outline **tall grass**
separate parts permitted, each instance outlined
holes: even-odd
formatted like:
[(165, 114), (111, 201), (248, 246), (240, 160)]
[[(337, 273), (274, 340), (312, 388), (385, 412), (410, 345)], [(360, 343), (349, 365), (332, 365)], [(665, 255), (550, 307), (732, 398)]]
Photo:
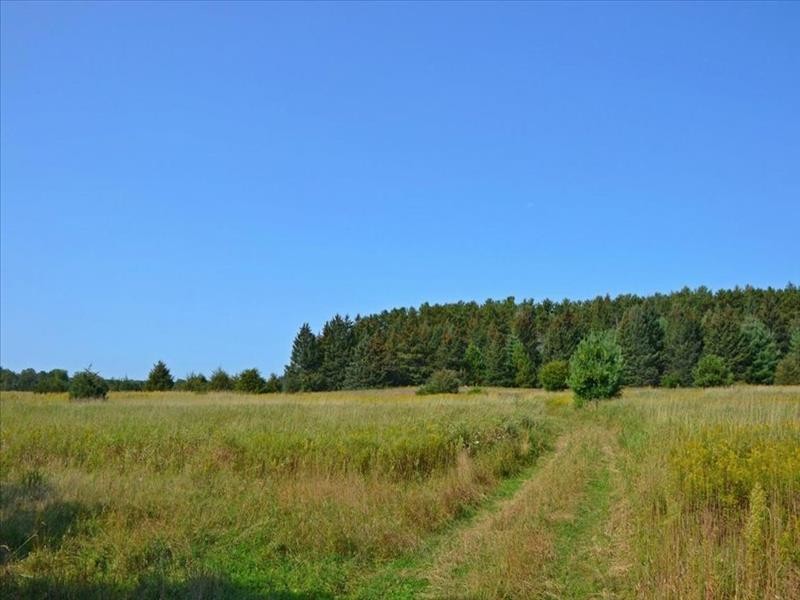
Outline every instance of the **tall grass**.
[(372, 393), (265, 396), (116, 393), (105, 403), (69, 403), (65, 397), (3, 394), (0, 463), (0, 543), (4, 544), (3, 577), (20, 594), (36, 595), (39, 586), (61, 586), (66, 595), (103, 595), (110, 589), (137, 595), (158, 595), (156, 587), (222, 574), (259, 592), (280, 590), (341, 594), (376, 563), (415, 548), (422, 539), (477, 504), (500, 480), (532, 462), (550, 443), (551, 435), (542, 417), (542, 403), (531, 393), (488, 392), (482, 395), (417, 398), (410, 389)]

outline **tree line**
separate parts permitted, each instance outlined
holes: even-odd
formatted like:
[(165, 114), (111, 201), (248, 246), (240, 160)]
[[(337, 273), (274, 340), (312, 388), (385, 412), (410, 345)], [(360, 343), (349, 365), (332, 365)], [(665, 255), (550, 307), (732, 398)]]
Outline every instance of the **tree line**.
[[(336, 315), (324, 324), (321, 331), (315, 334), (307, 323), (302, 325), (293, 343), (290, 361), (285, 369), (282, 382), (285, 392), (313, 391), (421, 385), (436, 371), (453, 370), (464, 384), (516, 387), (545, 386), (550, 375), (567, 378), (566, 365), (582, 340), (594, 332), (611, 332), (622, 352), (623, 384), (633, 386), (689, 386), (718, 380), (722, 383), (737, 381), (755, 384), (800, 383), (800, 291), (791, 283), (782, 289), (745, 287), (713, 292), (704, 287), (642, 297), (637, 295), (603, 296), (583, 301), (488, 300), (482, 304), (467, 302), (394, 309), (353, 319)], [(704, 374), (721, 370), (708, 380)]]
[[(194, 372), (176, 381), (163, 361), (155, 364), (146, 380), (104, 379), (109, 391), (172, 390), (195, 391), (236, 391), (247, 393), (317, 391), (423, 385), (437, 371), (450, 371), (465, 385), (562, 388), (569, 374), (567, 365), (581, 341), (593, 333), (611, 333), (622, 354), (622, 384), (633, 386), (669, 386), (712, 385), (737, 381), (758, 384), (800, 384), (800, 290), (791, 283), (782, 289), (745, 287), (712, 292), (704, 287), (666, 294), (603, 296), (584, 301), (487, 300), (483, 303), (465, 302), (394, 309), (366, 316), (333, 316), (316, 334), (306, 322), (300, 327), (292, 346), (290, 361), (281, 377), (273, 373), (266, 379), (253, 367), (232, 376), (220, 368), (207, 376)], [(46, 371), (0, 369), (0, 389), (41, 392), (68, 392), (72, 379), (64, 369)]]

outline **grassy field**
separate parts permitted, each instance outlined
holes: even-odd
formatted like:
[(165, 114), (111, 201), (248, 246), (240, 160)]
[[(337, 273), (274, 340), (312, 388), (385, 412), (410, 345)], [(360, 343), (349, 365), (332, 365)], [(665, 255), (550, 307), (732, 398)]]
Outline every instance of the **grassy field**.
[(374, 598), (574, 598), (597, 597), (682, 598), (800, 598), (800, 388), (739, 387), (707, 390), (626, 390), (622, 398), (580, 410), (573, 409), (569, 395), (511, 389), (418, 398), (411, 390), (256, 396), (226, 394), (116, 393), (106, 403), (69, 403), (65, 397), (5, 392), (0, 398), (0, 582), (9, 597)]

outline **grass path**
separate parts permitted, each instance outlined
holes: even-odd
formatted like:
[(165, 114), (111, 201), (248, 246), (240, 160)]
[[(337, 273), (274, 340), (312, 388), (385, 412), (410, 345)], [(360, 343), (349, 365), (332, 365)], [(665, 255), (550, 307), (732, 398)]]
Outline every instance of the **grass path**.
[(537, 464), (503, 485), (500, 491), (474, 515), (455, 524), (448, 530), (431, 539), (421, 551), (390, 564), (362, 588), (359, 597), (428, 598), (589, 598), (616, 597), (626, 574), (626, 502), (618, 463), (620, 450), (615, 432), (595, 415), (588, 415), (577, 421), (573, 420), (557, 442), (555, 449)]

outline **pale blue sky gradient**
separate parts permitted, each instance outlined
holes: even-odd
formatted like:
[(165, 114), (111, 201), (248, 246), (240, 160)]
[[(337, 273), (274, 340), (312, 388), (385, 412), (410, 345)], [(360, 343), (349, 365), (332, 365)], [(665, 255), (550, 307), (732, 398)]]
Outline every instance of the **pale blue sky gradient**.
[(800, 3), (507, 4), (41, 3), (2, 2), (0, 114), (0, 274), (0, 359), (6, 368), (81, 368), (91, 363), (105, 375), (143, 377), (156, 359), (164, 359), (176, 375), (216, 368), (281, 371), (299, 324), (308, 320), (315, 329), (336, 312), (352, 315), (418, 303), (499, 298), (588, 298), (600, 294), (665, 292), (683, 287), (781, 286), (800, 277)]

